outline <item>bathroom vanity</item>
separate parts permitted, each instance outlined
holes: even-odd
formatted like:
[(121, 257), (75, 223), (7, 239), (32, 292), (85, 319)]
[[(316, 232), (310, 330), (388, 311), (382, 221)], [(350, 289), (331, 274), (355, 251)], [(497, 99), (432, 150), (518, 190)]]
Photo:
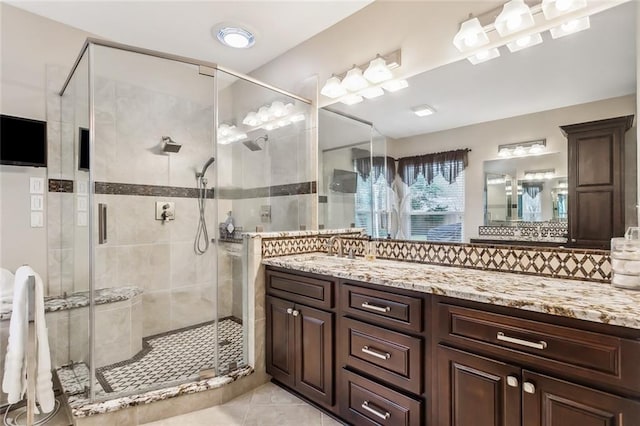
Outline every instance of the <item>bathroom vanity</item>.
[(384, 260), (368, 262), (360, 258), (352, 260), (314, 253), (263, 259), (266, 266), (266, 349), (267, 371), (277, 381), (349, 423), (360, 425), (470, 425), (539, 426), (640, 425), (640, 293), (615, 289), (608, 284)]

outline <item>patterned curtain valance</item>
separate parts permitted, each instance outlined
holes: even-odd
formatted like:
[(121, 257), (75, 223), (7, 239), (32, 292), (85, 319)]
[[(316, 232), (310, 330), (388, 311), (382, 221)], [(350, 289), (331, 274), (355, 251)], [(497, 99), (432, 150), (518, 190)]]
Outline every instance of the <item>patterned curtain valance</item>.
[(469, 149), (462, 149), (452, 151), (442, 152), (402, 158), (398, 159), (398, 173), (403, 182), (409, 186), (416, 182), (422, 173), (428, 185), (432, 183), (435, 176), (439, 174), (443, 176), (449, 183), (453, 183), (461, 172), (465, 169), (468, 164), (468, 155)]
[(352, 153), (353, 161), (357, 172), (363, 179), (367, 179), (373, 173), (374, 182), (384, 173), (388, 186), (392, 183), (396, 174), (395, 158), (390, 157), (374, 156), (373, 158), (370, 156), (369, 151), (356, 148), (352, 148)]

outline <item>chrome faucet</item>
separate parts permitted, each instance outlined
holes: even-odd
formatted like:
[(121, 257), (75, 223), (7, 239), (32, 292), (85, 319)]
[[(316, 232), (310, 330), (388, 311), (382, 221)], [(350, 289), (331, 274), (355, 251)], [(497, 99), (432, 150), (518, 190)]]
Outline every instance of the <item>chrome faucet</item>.
[(333, 245), (337, 240), (338, 246), (338, 251), (337, 256), (340, 257), (344, 257), (344, 251), (343, 242), (342, 240), (339, 236), (335, 235), (329, 239), (328, 246), (328, 253), (329, 257), (334, 255), (333, 250)]

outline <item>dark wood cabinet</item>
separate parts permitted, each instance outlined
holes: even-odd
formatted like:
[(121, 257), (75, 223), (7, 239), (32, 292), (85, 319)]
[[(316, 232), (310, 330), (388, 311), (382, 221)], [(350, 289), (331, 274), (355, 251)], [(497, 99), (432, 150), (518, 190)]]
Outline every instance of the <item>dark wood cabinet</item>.
[(640, 426), (640, 331), (570, 318), (387, 287), (277, 269), (268, 267), (266, 307), (266, 370), (275, 380), (352, 425), (500, 426)]
[(523, 417), (522, 426), (619, 426), (640, 425), (640, 406), (639, 402), (553, 378), (524, 370), (522, 378)]
[(440, 345), (437, 349), (437, 416), (439, 425), (464, 426), (519, 426), (521, 421), (521, 395), (519, 383), (520, 369), (509, 364), (465, 352)]
[(625, 229), (624, 178), (624, 157), (625, 133), (632, 127), (633, 115), (576, 124), (560, 126), (568, 140), (568, 205), (569, 245), (575, 247), (609, 248), (611, 237), (623, 236)]
[[(335, 328), (335, 315), (332, 311), (317, 308), (333, 306), (333, 288), (335, 283), (333, 279), (319, 279), (314, 277), (284, 273), (280, 271), (267, 270), (266, 323), (266, 371), (276, 380), (320, 405), (330, 409), (334, 404), (335, 355), (334, 350)], [(312, 304), (317, 307), (308, 306), (300, 301)]]
[(333, 347), (334, 329), (334, 313), (300, 305), (296, 305), (294, 312), (300, 313), (294, 317), (295, 343), (295, 389), (309, 398), (326, 406), (333, 406), (334, 351)]

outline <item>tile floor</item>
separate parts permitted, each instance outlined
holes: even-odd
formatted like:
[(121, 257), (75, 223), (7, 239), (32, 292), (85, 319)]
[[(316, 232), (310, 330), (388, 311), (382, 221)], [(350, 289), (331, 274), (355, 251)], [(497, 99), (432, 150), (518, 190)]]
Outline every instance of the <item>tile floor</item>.
[(333, 419), (285, 390), (271, 383), (267, 383), (224, 404), (182, 415), (146, 424), (146, 426), (290, 426), (337, 426), (342, 424)]

